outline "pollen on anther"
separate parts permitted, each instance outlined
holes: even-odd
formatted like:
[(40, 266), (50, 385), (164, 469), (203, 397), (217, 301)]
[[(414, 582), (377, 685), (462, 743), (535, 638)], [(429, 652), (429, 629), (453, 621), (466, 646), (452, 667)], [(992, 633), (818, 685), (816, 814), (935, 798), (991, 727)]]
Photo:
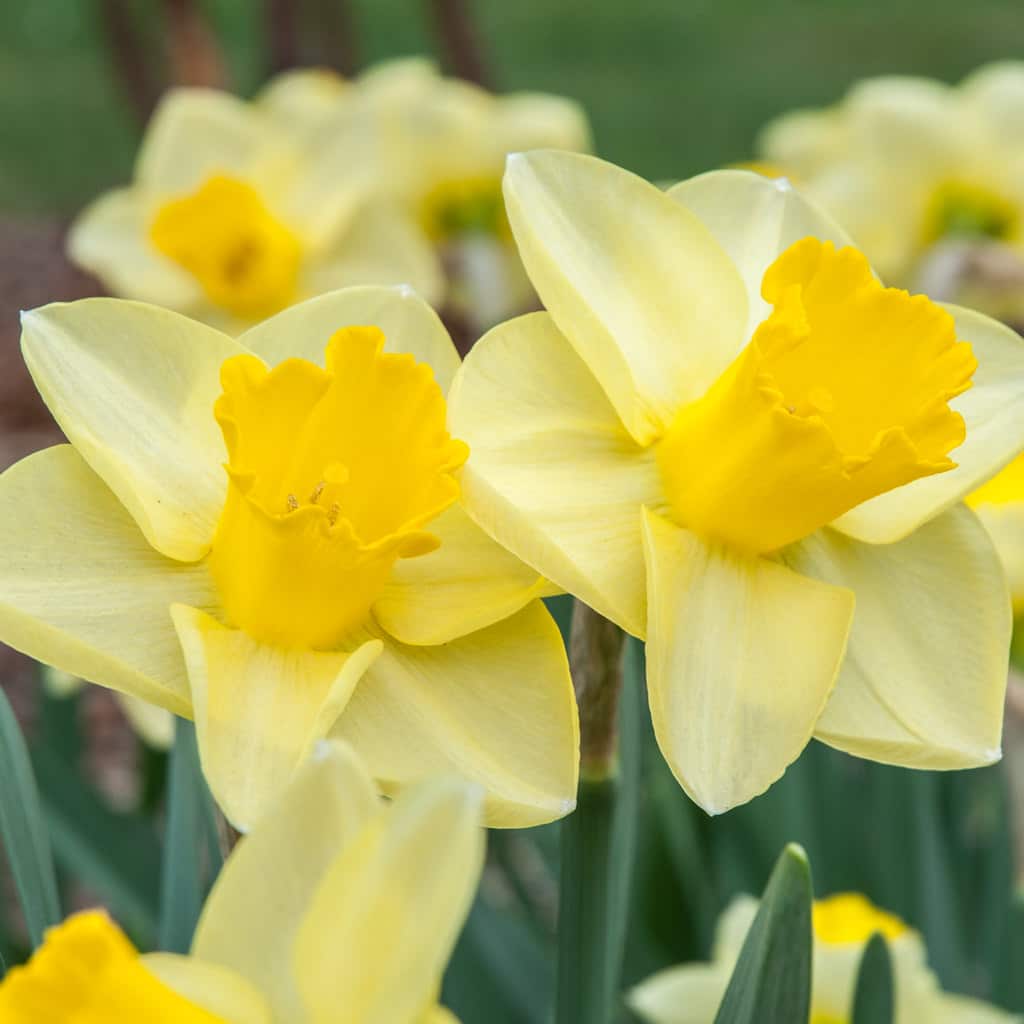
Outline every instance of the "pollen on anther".
[(294, 494), (290, 493), (287, 496), (287, 506), (290, 511), (296, 511), (299, 507), (299, 503), (297, 498)]
[(309, 501), (312, 504), (316, 504), (324, 489), (326, 484), (326, 483), (323, 479), (317, 483), (310, 496)]
[(335, 502), (329, 508), (327, 517), (329, 524), (333, 526), (336, 522), (340, 513), (340, 505)]

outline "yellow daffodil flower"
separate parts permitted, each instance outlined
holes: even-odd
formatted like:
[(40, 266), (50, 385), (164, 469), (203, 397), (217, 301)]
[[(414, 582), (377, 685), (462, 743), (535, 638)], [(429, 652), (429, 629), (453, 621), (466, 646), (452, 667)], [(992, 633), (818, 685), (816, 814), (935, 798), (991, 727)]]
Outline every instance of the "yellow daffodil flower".
[(501, 192), (501, 178), (507, 153), (540, 147), (584, 151), (591, 147), (588, 120), (579, 105), (562, 97), (538, 93), (494, 95), (470, 83), (440, 76), (435, 64), (425, 59), (402, 59), (379, 64), (346, 86), (321, 70), (287, 73), (269, 85), (262, 102), (293, 123), (301, 123), (335, 155), (329, 161), (333, 166), (347, 160), (372, 169), (382, 198), (405, 211), (418, 224), (423, 242), (438, 247), (451, 274), (447, 302), (486, 327), (529, 306), (533, 296), (511, 240)]
[(139, 1024), (442, 1024), (454, 1024), (452, 1015), (436, 1004), (442, 972), (469, 908), (481, 871), (484, 847), (476, 789), (454, 781), (430, 780), (406, 791), (390, 805), (382, 804), (364, 768), (345, 745), (323, 742), (264, 820), (232, 852), (211, 892), (200, 919), (189, 956), (160, 953), (141, 955), (102, 910), (76, 914), (52, 930), (27, 966), (12, 968), (0, 984), (0, 1018), (7, 1024)]
[(199, 89), (172, 90), (154, 114), (138, 156), (133, 184), (101, 196), (81, 214), (69, 233), (69, 254), (75, 263), (96, 275), (113, 294), (162, 305), (234, 333), (303, 299), (350, 284), (410, 284), (430, 302), (439, 298), (442, 281), (436, 257), (408, 216), (395, 205), (374, 199), (370, 170), (333, 154), (320, 156), (284, 128), (265, 105), (247, 103), (226, 93)]
[[(813, 973), (810, 1024), (850, 1024), (857, 974), (866, 944), (876, 931), (886, 938), (892, 959), (896, 1000), (894, 1024), (1010, 1024), (1020, 1018), (975, 999), (944, 993), (926, 963), (926, 952), (920, 936), (897, 917), (879, 909), (859, 894), (847, 893), (816, 901), (813, 910)], [(757, 900), (741, 896), (728, 907), (718, 922), (711, 962), (689, 964), (661, 971), (632, 990), (627, 1000), (640, 1018), (650, 1024), (712, 1024), (750, 926), (757, 911)]]
[(445, 393), (460, 362), (449, 337), (432, 309), (406, 289), (364, 287), (332, 293), (291, 308), (235, 339), (176, 313), (125, 300), (93, 299), (48, 306), (23, 315), (23, 353), (38, 388), (70, 442), (24, 458), (0, 478), (0, 639), (38, 659), (195, 720), (203, 768), (216, 798), (236, 827), (249, 828), (313, 743), (329, 735), (350, 741), (388, 792), (425, 775), (447, 770), (478, 781), (486, 791), (489, 823), (519, 826), (559, 818), (575, 804), (579, 727), (565, 653), (557, 628), (538, 598), (549, 586), (476, 527), (460, 507), (459, 471), (469, 450), (447, 431)]
[(1005, 244), (1024, 255), (1024, 63), (1006, 62), (980, 68), (955, 88), (929, 79), (895, 76), (868, 79), (856, 84), (842, 101), (832, 108), (791, 112), (766, 126), (758, 147), (764, 160), (788, 173), (849, 232), (882, 276), (903, 286), (918, 282), (922, 259), (936, 242), (948, 239), (984, 239)]
[(647, 692), (657, 740), (678, 781), (702, 807), (714, 813), (751, 799), (777, 779), (813, 736), (852, 754), (913, 767), (950, 768), (984, 764), (998, 759), (1011, 619), (1003, 573), (985, 530), (960, 501), (1024, 447), (1024, 346), (1013, 332), (977, 313), (883, 287), (841, 230), (785, 183), (737, 170), (714, 172), (679, 184), (667, 193), (613, 165), (577, 154), (538, 152), (511, 158), (505, 180), (506, 202), (523, 261), (547, 310), (499, 325), (476, 345), (459, 373), (450, 398), (452, 428), (474, 451), (461, 479), (466, 509), (484, 528), (540, 573), (647, 643)]
[[(174, 738), (174, 715), (165, 709), (124, 693), (115, 693), (117, 702), (134, 732), (151, 747), (160, 750), (169, 750)], [(68, 698), (82, 690), (86, 685), (85, 680), (47, 665), (42, 665), (43, 683), (48, 693), (59, 699)]]

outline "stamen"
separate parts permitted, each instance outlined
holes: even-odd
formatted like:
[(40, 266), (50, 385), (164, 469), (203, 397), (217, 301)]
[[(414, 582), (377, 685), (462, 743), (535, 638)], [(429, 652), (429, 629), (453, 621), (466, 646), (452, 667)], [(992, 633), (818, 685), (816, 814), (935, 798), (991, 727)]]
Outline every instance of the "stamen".
[(327, 517), (328, 521), (331, 526), (335, 525), (340, 513), (340, 505), (336, 502), (330, 506)]
[(309, 499), (310, 504), (316, 504), (324, 489), (326, 484), (325, 480), (321, 480), (316, 485)]
[(299, 503), (297, 498), (294, 494), (290, 493), (287, 496), (287, 506), (290, 511), (296, 511), (299, 507)]

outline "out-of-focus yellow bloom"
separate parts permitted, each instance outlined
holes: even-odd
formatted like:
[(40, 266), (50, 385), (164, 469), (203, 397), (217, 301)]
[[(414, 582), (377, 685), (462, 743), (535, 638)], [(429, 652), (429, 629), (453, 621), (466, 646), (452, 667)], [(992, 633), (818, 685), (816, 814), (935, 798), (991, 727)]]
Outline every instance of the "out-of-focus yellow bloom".
[(504, 184), (511, 225), (528, 271), (547, 309), (500, 325), (479, 342), (460, 371), (451, 396), (451, 427), (474, 451), (462, 478), (465, 506), (481, 525), (538, 571), (638, 637), (647, 638), (648, 697), (659, 744), (682, 787), (706, 810), (718, 812), (756, 796), (782, 774), (812, 736), (862, 757), (909, 766), (953, 769), (998, 759), (1011, 617), (1005, 581), (987, 534), (961, 500), (1024, 446), (1024, 347), (1014, 332), (976, 313), (882, 287), (839, 228), (784, 183), (734, 169), (703, 175), (664, 192), (624, 171), (587, 156), (541, 152), (511, 159)]
[[(116, 699), (133, 730), (150, 746), (159, 750), (169, 749), (174, 739), (174, 715), (165, 709), (125, 693), (115, 693)], [(49, 693), (58, 698), (67, 698), (80, 691), (85, 685), (85, 681), (79, 677), (47, 665), (42, 665), (43, 683)]]
[(967, 498), (967, 502), (975, 511), (988, 530), (1002, 561), (1010, 587), (1015, 614), (1024, 613), (1024, 456), (1020, 456)]
[[(877, 932), (886, 937), (892, 959), (896, 1001), (895, 1024), (1010, 1024), (1020, 1018), (980, 1001), (943, 992), (926, 962), (926, 953), (920, 935), (895, 916), (877, 908), (859, 894), (848, 893), (816, 901), (813, 911), (813, 973), (810, 1024), (849, 1024), (858, 971), (867, 941)], [(718, 922), (711, 963), (689, 964), (660, 971), (632, 990), (627, 999), (640, 1018), (653, 1024), (712, 1024), (745, 938), (757, 911), (757, 900), (741, 896), (730, 905)]]
[(286, 102), (249, 104), (225, 93), (198, 89), (172, 90), (156, 111), (139, 152), (133, 185), (104, 194), (81, 214), (69, 234), (69, 256), (117, 295), (159, 304), (236, 333), (296, 302), (345, 285), (372, 284), (409, 284), (431, 303), (440, 298), (442, 279), (436, 257), (412, 219), (397, 205), (377, 199), (371, 168), (348, 161), (339, 151), (314, 148), (295, 131), (288, 131), (279, 110)]
[(1024, 255), (1024, 63), (1007, 62), (984, 66), (955, 87), (923, 78), (892, 76), (869, 79), (856, 84), (842, 101), (831, 108), (795, 111), (767, 125), (758, 144), (761, 157), (789, 174), (849, 232), (882, 276), (904, 286), (917, 282), (922, 258), (936, 241), (950, 239), (982, 239), (1005, 243)]
[(288, 73), (271, 82), (260, 102), (328, 151), (331, 166), (349, 161), (372, 170), (381, 197), (404, 211), (419, 225), (422, 240), (440, 248), (451, 274), (448, 300), (486, 326), (527, 307), (532, 294), (511, 240), (500, 186), (506, 154), (536, 148), (587, 151), (591, 143), (587, 118), (578, 103), (553, 95), (537, 93), (492, 94), (466, 81), (442, 77), (433, 63), (419, 58), (384, 62), (347, 84), (321, 70)]
[(352, 743), (388, 792), (439, 770), (462, 774), (484, 786), (490, 824), (519, 826), (550, 820), (572, 809), (576, 788), (579, 727), (565, 653), (557, 628), (539, 599), (549, 585), (475, 526), (460, 506), (458, 477), (468, 449), (447, 432), (445, 393), (458, 367), (458, 356), (436, 313), (406, 289), (345, 289), (288, 309), (236, 339), (158, 307), (108, 298), (52, 305), (24, 315), (23, 354), (40, 391), (71, 443), (30, 456), (0, 476), (0, 637), (41, 661), (195, 719), (202, 764), (215, 797), (238, 828), (250, 826), (314, 743), (329, 734)]
[(140, 956), (116, 925), (101, 911), (79, 913), (52, 930), (27, 966), (12, 969), (0, 984), (0, 1018), (7, 1024), (39, 1024), (59, 1021), (77, 1024), (335, 1024), (444, 1024), (455, 1019), (436, 1004), (441, 975), (475, 891), (482, 865), (484, 842), (477, 791), (455, 781), (431, 780), (406, 791), (390, 805), (381, 803), (365, 770), (346, 746), (323, 742), (264, 820), (232, 852), (207, 901), (188, 956), (159, 953)]

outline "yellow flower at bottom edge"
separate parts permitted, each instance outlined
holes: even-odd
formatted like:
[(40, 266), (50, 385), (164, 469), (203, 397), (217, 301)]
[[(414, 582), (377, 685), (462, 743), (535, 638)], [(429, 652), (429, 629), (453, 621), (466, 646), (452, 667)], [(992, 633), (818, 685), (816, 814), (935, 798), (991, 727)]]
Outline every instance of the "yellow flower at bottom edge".
[(432, 310), (407, 290), (359, 287), (323, 296), (271, 318), (237, 340), (166, 310), (110, 298), (48, 306), (24, 315), (23, 353), (40, 391), (71, 443), (31, 455), (0, 476), (0, 638), (41, 661), (195, 719), (202, 766), (215, 796), (235, 826), (250, 827), (311, 746), (326, 735), (348, 740), (388, 792), (427, 775), (450, 771), (479, 782), (486, 792), (489, 824), (522, 826), (558, 818), (575, 805), (579, 728), (565, 653), (557, 628), (539, 599), (549, 585), (477, 528), (460, 507), (459, 471), (468, 449), (448, 434), (444, 394), (459, 364), (452, 342)]
[(441, 975), (473, 897), (482, 866), (484, 846), (478, 790), (453, 781), (430, 780), (406, 791), (390, 805), (381, 802), (364, 768), (344, 744), (322, 743), (263, 821), (233, 850), (206, 902), (188, 957), (161, 953), (140, 956), (117, 927), (101, 910), (76, 914), (50, 932), (27, 966), (12, 969), (0, 984), (0, 1019), (6, 1024), (137, 1024), (450, 1024), (455, 1018), (436, 1004)]
[[(977, 1000), (942, 992), (926, 963), (926, 953), (920, 936), (895, 916), (875, 907), (861, 894), (845, 893), (814, 902), (813, 914), (813, 973), (810, 1024), (849, 1024), (858, 970), (868, 940), (877, 932), (886, 938), (892, 960), (896, 1001), (894, 1024), (1008, 1024), (1021, 1018)], [(652, 1024), (712, 1024), (759, 903), (753, 897), (739, 897), (725, 911), (718, 922), (711, 963), (688, 964), (658, 972), (629, 992), (628, 1002), (641, 1019)]]
[(793, 177), (844, 226), (883, 276), (902, 285), (915, 281), (935, 243), (954, 239), (988, 240), (1024, 254), (1024, 62), (1005, 61), (981, 67), (955, 87), (925, 78), (892, 75), (866, 79), (855, 84), (841, 101), (830, 108), (793, 111), (768, 124), (760, 135), (759, 156)]
[(683, 788), (707, 811), (718, 812), (750, 799), (776, 781), (813, 736), (853, 754), (912, 767), (951, 768), (989, 763), (999, 757), (1011, 618), (1005, 580), (985, 530), (960, 501), (1024, 447), (1024, 345), (1012, 331), (978, 314), (882, 287), (841, 231), (785, 184), (742, 171), (712, 172), (663, 191), (625, 171), (591, 157), (538, 151), (509, 160), (505, 194), (524, 263), (548, 311), (501, 324), (474, 346), (450, 395), (452, 428), (474, 451), (462, 477), (465, 507), (482, 526), (540, 573), (647, 643), (648, 697), (659, 746)]
[(440, 298), (442, 281), (439, 263), (410, 217), (397, 205), (376, 198), (376, 170), (289, 132), (265, 104), (250, 104), (228, 94), (204, 89), (175, 89), (161, 103), (150, 122), (137, 159), (133, 184), (101, 195), (78, 217), (68, 236), (69, 255), (79, 266), (96, 275), (113, 295), (160, 304), (234, 333), (299, 301), (344, 286), (370, 284), (410, 284), (431, 302)]

